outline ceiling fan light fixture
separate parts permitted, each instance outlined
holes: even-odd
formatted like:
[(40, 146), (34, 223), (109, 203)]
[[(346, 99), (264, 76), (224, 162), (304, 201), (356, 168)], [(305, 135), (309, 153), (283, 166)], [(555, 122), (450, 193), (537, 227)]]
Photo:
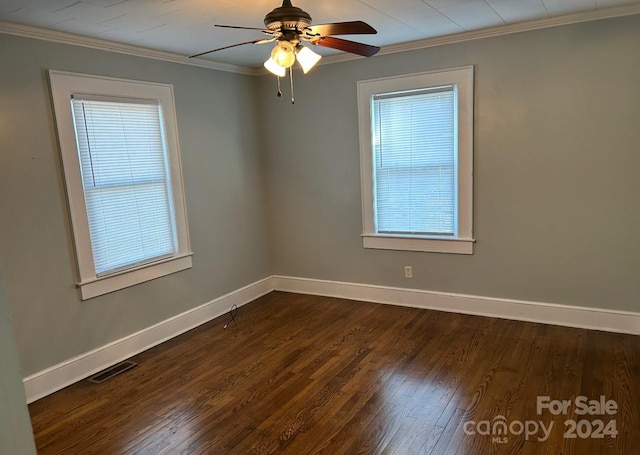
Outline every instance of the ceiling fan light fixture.
[(309, 48), (298, 44), (297, 49), (297, 59), (303, 70), (304, 74), (308, 73), (318, 62), (322, 57), (322, 56), (318, 54)]
[(337, 22), (312, 25), (312, 18), (308, 13), (299, 8), (292, 5), (291, 0), (282, 0), (282, 6), (276, 7), (264, 17), (265, 29), (232, 25), (224, 25), (216, 24), (216, 27), (259, 31), (268, 37), (221, 47), (190, 56), (190, 58), (198, 57), (211, 53), (249, 44), (258, 45), (276, 41), (269, 58), (263, 65), (270, 72), (277, 76), (278, 90), (277, 95), (281, 98), (280, 78), (286, 77), (286, 70), (289, 69), (289, 76), (291, 88), (291, 102), (294, 103), (293, 92), (293, 66), (297, 60), (306, 75), (319, 61), (323, 57), (302, 44), (314, 45), (346, 52), (366, 57), (371, 57), (379, 51), (379, 47), (336, 37), (332, 35), (371, 34), (377, 34), (376, 30), (368, 24), (362, 21)]
[(269, 71), (275, 75), (280, 77), (284, 77), (286, 74), (286, 68), (283, 67), (279, 65), (275, 62), (273, 58), (269, 58), (268, 60), (264, 62), (264, 67)]
[(295, 48), (293, 44), (286, 40), (278, 41), (278, 42), (271, 52), (271, 59), (279, 66), (283, 68), (287, 68), (291, 67), (294, 63), (296, 59)]

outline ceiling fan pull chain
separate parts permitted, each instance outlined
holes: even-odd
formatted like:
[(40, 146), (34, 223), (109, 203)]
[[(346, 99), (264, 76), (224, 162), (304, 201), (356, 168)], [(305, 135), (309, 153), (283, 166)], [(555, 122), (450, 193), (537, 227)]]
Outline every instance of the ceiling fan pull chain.
[(277, 86), (278, 90), (277, 91), (277, 95), (278, 97), (282, 97), (281, 86), (280, 82), (280, 78), (281, 77), (277, 76)]
[(291, 104), (295, 104), (294, 93), (293, 75), (292, 71), (292, 67), (290, 65), (289, 70), (290, 81), (291, 95)]

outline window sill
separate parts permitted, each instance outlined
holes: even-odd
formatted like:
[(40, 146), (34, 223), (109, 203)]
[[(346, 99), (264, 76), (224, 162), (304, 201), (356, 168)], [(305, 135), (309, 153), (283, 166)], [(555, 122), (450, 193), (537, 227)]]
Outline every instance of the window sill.
[(473, 254), (473, 245), (476, 239), (450, 238), (430, 238), (393, 236), (372, 234), (362, 234), (364, 248), (427, 252), (458, 254), (464, 254), (469, 255)]
[(138, 284), (187, 269), (192, 267), (192, 253), (184, 255), (170, 258), (113, 274), (99, 277), (81, 282), (77, 285), (81, 290), (82, 301)]

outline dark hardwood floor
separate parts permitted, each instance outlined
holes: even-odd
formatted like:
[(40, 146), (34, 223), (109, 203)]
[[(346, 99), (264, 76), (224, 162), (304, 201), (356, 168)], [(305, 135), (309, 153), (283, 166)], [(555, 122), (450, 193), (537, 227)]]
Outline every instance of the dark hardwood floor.
[[(29, 405), (39, 454), (108, 454), (403, 454), (640, 454), (640, 337), (335, 299), (275, 292), (239, 309), (238, 321), (225, 330), (226, 315), (132, 358), (140, 365), (99, 385), (83, 381)], [(572, 400), (565, 414), (554, 415), (546, 408), (537, 413), (537, 396), (549, 396), (551, 400)], [(605, 415), (590, 402), (592, 414), (581, 415), (581, 396), (594, 400), (616, 401), (617, 411)], [(546, 441), (539, 421), (548, 429)], [(578, 422), (573, 432), (568, 419)]]

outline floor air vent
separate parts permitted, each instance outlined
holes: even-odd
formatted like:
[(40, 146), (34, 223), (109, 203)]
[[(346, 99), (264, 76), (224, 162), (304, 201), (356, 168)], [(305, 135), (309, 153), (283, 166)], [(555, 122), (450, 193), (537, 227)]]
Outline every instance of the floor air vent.
[(131, 361), (123, 361), (104, 370), (88, 378), (88, 381), (99, 384), (138, 365)]

